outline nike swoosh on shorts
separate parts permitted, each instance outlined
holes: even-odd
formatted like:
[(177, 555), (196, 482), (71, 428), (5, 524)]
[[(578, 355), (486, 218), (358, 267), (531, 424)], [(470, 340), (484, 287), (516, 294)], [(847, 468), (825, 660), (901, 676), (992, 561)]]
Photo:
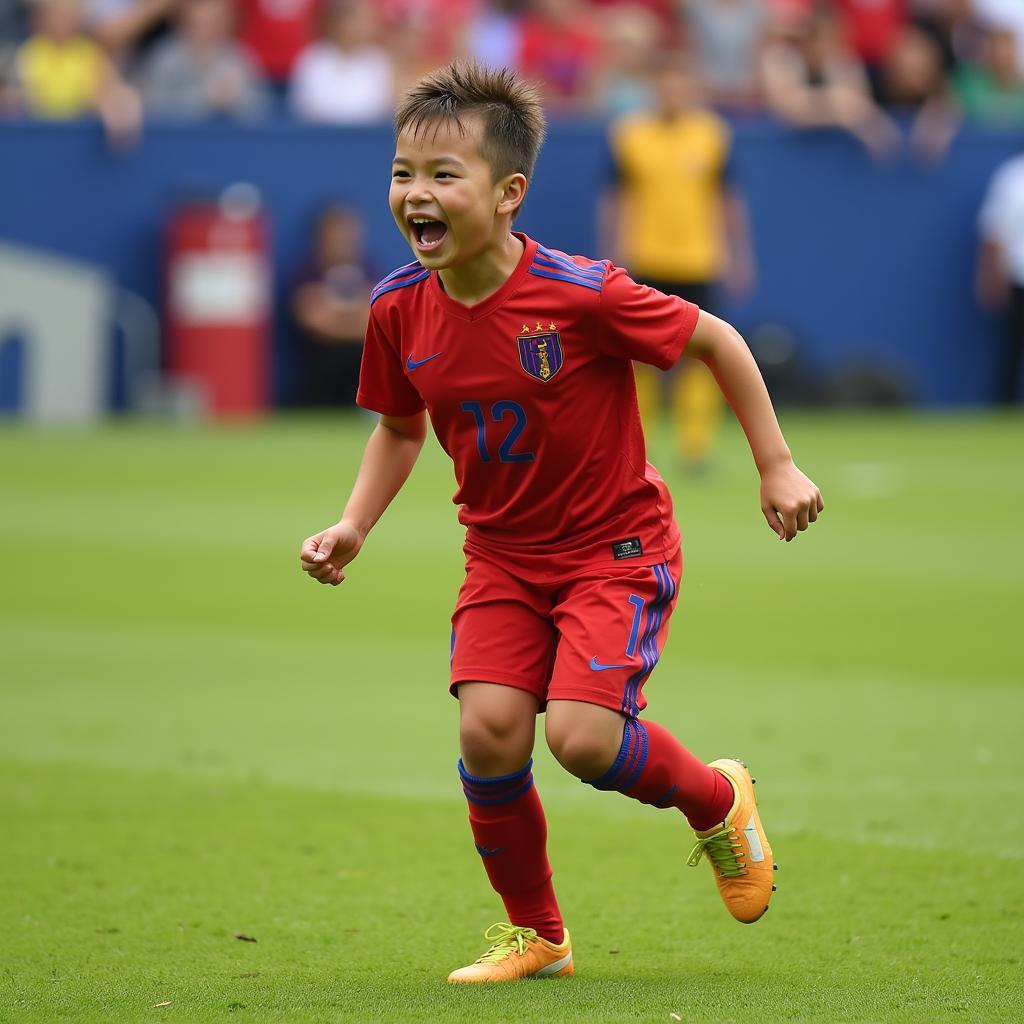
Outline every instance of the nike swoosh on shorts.
[(591, 660), (589, 664), (590, 669), (594, 671), (603, 671), (613, 669), (631, 668), (630, 664), (603, 664), (599, 662), (595, 655)]

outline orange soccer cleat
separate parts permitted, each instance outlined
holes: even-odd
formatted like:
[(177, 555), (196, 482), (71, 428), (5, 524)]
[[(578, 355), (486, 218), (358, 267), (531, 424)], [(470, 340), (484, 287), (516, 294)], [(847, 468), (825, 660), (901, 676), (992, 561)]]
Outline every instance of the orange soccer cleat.
[(563, 942), (557, 945), (539, 937), (534, 929), (501, 923), (491, 926), (483, 936), (493, 944), (474, 964), (454, 970), (448, 977), (449, 982), (462, 983), (505, 982), (528, 978), (567, 977), (573, 974), (572, 948), (568, 931), (564, 931)]
[(723, 823), (696, 835), (698, 841), (691, 853), (688, 862), (690, 866), (696, 866), (704, 853), (711, 864), (722, 899), (732, 916), (743, 923), (754, 923), (766, 912), (775, 887), (773, 880), (774, 865), (772, 852), (759, 818), (752, 777), (740, 760), (724, 758), (712, 762), (710, 767), (724, 775), (732, 784), (735, 796), (731, 810)]

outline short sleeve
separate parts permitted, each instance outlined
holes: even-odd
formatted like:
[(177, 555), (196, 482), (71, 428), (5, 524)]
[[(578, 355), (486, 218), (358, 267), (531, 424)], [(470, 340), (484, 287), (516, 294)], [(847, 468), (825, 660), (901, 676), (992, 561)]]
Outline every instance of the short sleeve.
[(610, 266), (601, 293), (601, 348), (608, 355), (635, 360), (666, 370), (675, 364), (693, 333), (699, 314), (699, 307), (676, 296), (671, 296), (634, 281), (621, 268)]
[(367, 326), (362, 356), (357, 402), (360, 407), (388, 416), (409, 416), (417, 414), (425, 408), (425, 404), (419, 394), (409, 381), (403, 369), (400, 354), (384, 334), (371, 311)]

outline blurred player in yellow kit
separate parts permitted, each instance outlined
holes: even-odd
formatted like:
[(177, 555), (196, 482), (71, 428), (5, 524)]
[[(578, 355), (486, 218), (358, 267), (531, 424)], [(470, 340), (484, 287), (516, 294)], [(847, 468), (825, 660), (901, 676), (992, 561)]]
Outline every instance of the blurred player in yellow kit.
[[(714, 311), (714, 291), (721, 283), (734, 298), (747, 294), (753, 286), (754, 270), (745, 205), (733, 181), (731, 130), (723, 119), (701, 105), (701, 84), (687, 56), (670, 52), (660, 56), (654, 75), (655, 105), (652, 110), (624, 116), (612, 125), (610, 137), (614, 184), (604, 208), (605, 249), (639, 281)], [(723, 399), (708, 369), (693, 359), (683, 359), (666, 379), (650, 366), (635, 366), (641, 412), (650, 433), (666, 397), (670, 399), (676, 443), (684, 465), (695, 470), (705, 468), (723, 411)]]

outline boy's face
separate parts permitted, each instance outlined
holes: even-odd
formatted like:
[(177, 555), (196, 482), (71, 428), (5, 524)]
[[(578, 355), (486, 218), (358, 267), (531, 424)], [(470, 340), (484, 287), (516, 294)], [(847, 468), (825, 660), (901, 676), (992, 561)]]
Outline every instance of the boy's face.
[(392, 214), (418, 260), (427, 268), (438, 270), (458, 265), (472, 259), (499, 239), (503, 225), (498, 223), (498, 214), (507, 213), (506, 186), (509, 179), (493, 182), (491, 168), (479, 150), (484, 126), (478, 117), (463, 118), (465, 130), (462, 134), (455, 122), (443, 121), (422, 127), (415, 137), (408, 128), (397, 137), (389, 198)]

